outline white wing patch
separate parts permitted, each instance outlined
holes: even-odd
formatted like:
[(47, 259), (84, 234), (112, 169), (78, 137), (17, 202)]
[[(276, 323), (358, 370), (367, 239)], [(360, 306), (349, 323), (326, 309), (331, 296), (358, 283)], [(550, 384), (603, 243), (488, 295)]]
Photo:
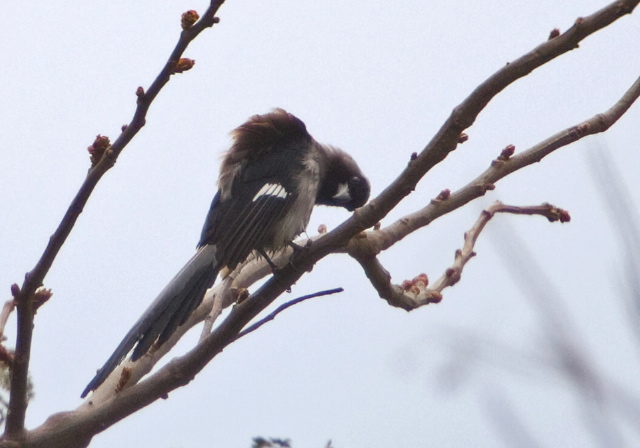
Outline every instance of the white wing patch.
[(285, 199), (289, 194), (282, 185), (278, 184), (268, 183), (263, 186), (256, 194), (253, 199), (253, 203), (254, 202), (263, 196), (270, 196)]

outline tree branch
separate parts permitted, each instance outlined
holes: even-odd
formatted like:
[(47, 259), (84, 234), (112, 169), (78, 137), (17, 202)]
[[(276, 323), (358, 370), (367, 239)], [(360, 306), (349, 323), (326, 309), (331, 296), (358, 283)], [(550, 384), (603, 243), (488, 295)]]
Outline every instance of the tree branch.
[[(430, 303), (438, 303), (441, 299), (442, 287), (426, 288), (426, 277), (419, 276), (402, 286), (391, 284), (389, 272), (385, 270), (376, 257), (377, 254), (389, 248), (413, 232), (428, 225), (436, 219), (484, 195), (487, 191), (495, 188), (495, 182), (520, 169), (539, 161), (557, 149), (568, 145), (589, 135), (606, 131), (624, 114), (640, 95), (640, 78), (638, 78), (619, 100), (610, 109), (579, 124), (561, 131), (518, 155), (512, 156), (516, 148), (511, 145), (507, 146), (487, 170), (466, 186), (454, 193), (444, 190), (429, 205), (418, 211), (402, 218), (383, 229), (365, 233), (361, 238), (353, 239), (349, 246), (348, 251), (361, 265), (370, 281), (381, 297), (394, 306), (400, 307), (408, 311)], [(445, 274), (438, 282), (450, 286)]]
[[(145, 380), (121, 392), (116, 400), (110, 400), (99, 406), (91, 406), (88, 411), (100, 424), (96, 426), (96, 432), (102, 430), (137, 410), (166, 395), (172, 390), (186, 384), (212, 359), (229, 344), (234, 341), (237, 335), (255, 316), (269, 305), (318, 261), (329, 253), (343, 249), (352, 237), (382, 219), (404, 196), (408, 195), (422, 177), (457, 145), (462, 130), (471, 124), (482, 109), (493, 97), (511, 83), (525, 75), (521, 67), (527, 67), (527, 73), (554, 58), (576, 47), (578, 42), (632, 10), (639, 1), (617, 1), (590, 17), (580, 21), (566, 33), (543, 44), (531, 52), (500, 70), (471, 94), (461, 105), (457, 107), (438, 133), (421, 153), (415, 156), (400, 176), (376, 198), (363, 208), (356, 210), (352, 216), (339, 226), (296, 254), (292, 262), (279, 271), (277, 275), (268, 281), (249, 299), (234, 306), (227, 318), (195, 348), (186, 354), (173, 360), (167, 365)], [(452, 203), (450, 198), (440, 202), (446, 204)]]
[[(318, 261), (331, 252), (342, 250), (354, 236), (381, 220), (406, 196), (411, 193), (421, 178), (452, 151), (461, 140), (462, 132), (472, 124), (485, 106), (507, 86), (558, 56), (576, 48), (580, 41), (633, 10), (640, 0), (619, 0), (590, 16), (579, 20), (565, 33), (553, 38), (499, 70), (476, 89), (453, 112), (422, 152), (413, 156), (406, 169), (376, 198), (363, 208), (356, 210), (352, 216), (334, 230), (293, 256), (293, 260), (280, 270), (248, 299), (234, 306), (226, 318), (196, 347), (184, 355), (174, 359), (146, 379), (120, 392), (117, 397), (98, 405), (92, 405), (91, 400), (76, 411), (52, 416), (43, 425), (29, 433), (23, 446), (45, 446), (49, 448), (82, 446), (80, 439), (87, 443), (94, 435), (159, 398), (166, 397), (170, 391), (187, 384), (212, 359), (237, 338), (245, 326)], [(440, 201), (439, 212), (456, 209), (453, 196)], [(502, 170), (516, 171), (515, 157), (503, 164), (498, 179), (507, 175)], [(483, 194), (491, 181), (487, 180), (480, 185)], [(105, 153), (105, 157), (117, 153), (112, 150)], [(456, 198), (465, 203), (472, 199)], [(8, 445), (0, 441), (0, 448)], [(120, 141), (122, 134), (113, 146)]]
[(28, 374), (33, 328), (34, 308), (33, 301), (37, 288), (41, 286), (60, 249), (69, 235), (95, 187), (104, 174), (114, 165), (120, 153), (144, 125), (149, 107), (164, 85), (168, 82), (171, 75), (185, 69), (184, 65), (180, 66), (181, 56), (189, 44), (205, 29), (218, 22), (215, 14), (225, 0), (212, 0), (204, 16), (191, 27), (183, 21), (183, 30), (177, 44), (165, 65), (146, 93), (139, 87), (137, 107), (129, 125), (123, 127), (122, 132), (113, 144), (104, 151), (99, 160), (95, 157), (95, 162), (56, 230), (50, 239), (41, 257), (34, 268), (26, 274), (24, 282), (16, 299), (18, 325), (14, 366), (12, 370), (10, 400), (6, 424), (5, 437), (11, 439), (18, 439), (24, 437), (24, 424), (27, 402)]
[(413, 232), (428, 225), (436, 219), (484, 195), (487, 191), (495, 189), (495, 183), (518, 170), (540, 161), (554, 151), (577, 141), (587, 136), (606, 131), (623, 115), (640, 95), (640, 79), (639, 77), (617, 102), (608, 110), (582, 122), (557, 133), (517, 155), (513, 156), (514, 147), (510, 145), (504, 149), (499, 157), (491, 162), (491, 166), (471, 182), (454, 193), (444, 190), (425, 207), (396, 221), (383, 229), (364, 234), (362, 238), (352, 240), (349, 251), (363, 251), (374, 255), (389, 248)]
[(274, 320), (276, 316), (288, 308), (304, 301), (317, 297), (335, 294), (343, 292), (343, 288), (339, 287), (333, 289), (321, 291), (296, 298), (281, 305), (275, 310), (264, 318), (246, 328), (238, 334), (236, 340), (239, 339), (256, 330), (266, 323)]
[(412, 192), (420, 179), (431, 169), (440, 162), (463, 141), (462, 132), (473, 124), (478, 115), (491, 100), (506, 87), (555, 58), (578, 47), (578, 44), (588, 36), (605, 27), (624, 15), (631, 13), (640, 0), (618, 0), (590, 16), (578, 19), (570, 29), (540, 45), (528, 53), (503, 67), (476, 88), (461, 104), (456, 107), (440, 129), (420, 154), (413, 154), (407, 167), (394, 182), (378, 196), (337, 229), (326, 237), (339, 246), (357, 233), (356, 228), (369, 228), (379, 221), (405, 197)]
[(369, 279), (381, 298), (385, 299), (390, 305), (410, 311), (431, 303), (439, 303), (442, 299), (442, 291), (446, 288), (454, 285), (459, 281), (463, 270), (468, 261), (476, 255), (473, 250), (478, 237), (489, 221), (497, 213), (507, 213), (545, 216), (550, 222), (559, 221), (564, 223), (570, 220), (569, 214), (565, 211), (548, 204), (539, 206), (519, 207), (507, 205), (497, 201), (483, 212), (471, 229), (465, 233), (463, 248), (456, 251), (453, 265), (447, 269), (431, 288), (427, 287), (429, 283), (426, 274), (421, 274), (410, 281), (406, 281), (401, 285), (395, 285), (390, 282), (391, 278), (389, 273), (381, 264), (375, 255), (367, 253), (354, 251), (350, 253), (361, 265)]

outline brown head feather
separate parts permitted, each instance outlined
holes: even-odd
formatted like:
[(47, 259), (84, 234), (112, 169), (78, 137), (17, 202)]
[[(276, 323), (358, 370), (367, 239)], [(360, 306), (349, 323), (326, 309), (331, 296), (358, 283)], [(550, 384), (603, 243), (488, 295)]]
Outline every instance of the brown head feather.
[(219, 179), (219, 188), (223, 198), (229, 193), (232, 183), (244, 160), (250, 161), (259, 157), (263, 152), (271, 150), (275, 146), (293, 143), (300, 141), (307, 142), (312, 139), (306, 129), (305, 123), (293, 115), (280, 108), (276, 108), (273, 112), (262, 115), (254, 115), (246, 122), (231, 132), (233, 143), (230, 149), (224, 156)]

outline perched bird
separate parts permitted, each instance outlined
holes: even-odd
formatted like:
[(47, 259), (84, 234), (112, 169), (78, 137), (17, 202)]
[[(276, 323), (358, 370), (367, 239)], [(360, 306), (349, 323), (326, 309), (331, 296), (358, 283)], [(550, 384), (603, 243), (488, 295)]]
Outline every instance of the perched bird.
[(370, 185), (354, 160), (340, 149), (319, 144), (311, 136), (301, 120), (281, 109), (276, 109), (271, 113), (254, 116), (232, 132), (233, 144), (223, 157), (218, 182), (218, 191), (214, 197), (205, 221), (196, 253), (169, 283), (126, 335), (118, 347), (82, 393), (82, 397), (98, 388), (132, 349), (131, 361), (139, 359), (155, 344), (159, 347), (183, 324), (202, 301), (205, 293), (213, 284), (219, 272), (224, 268), (233, 269), (255, 251), (265, 257), (285, 247), (307, 227), (313, 206), (317, 204), (343, 207), (350, 211), (365, 204), (369, 197)]

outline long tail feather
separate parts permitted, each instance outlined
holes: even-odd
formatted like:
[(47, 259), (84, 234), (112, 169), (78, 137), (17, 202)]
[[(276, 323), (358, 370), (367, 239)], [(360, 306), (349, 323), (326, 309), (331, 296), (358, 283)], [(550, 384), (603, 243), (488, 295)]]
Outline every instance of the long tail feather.
[(161, 345), (173, 334), (178, 326), (183, 324), (195, 309), (201, 303), (206, 290), (212, 286), (220, 268), (217, 263), (215, 246), (206, 245), (200, 248), (197, 252), (168, 284), (126, 335), (113, 353), (82, 393), (83, 398), (90, 392), (98, 388), (133, 348), (132, 361), (136, 360), (143, 356), (156, 341)]

